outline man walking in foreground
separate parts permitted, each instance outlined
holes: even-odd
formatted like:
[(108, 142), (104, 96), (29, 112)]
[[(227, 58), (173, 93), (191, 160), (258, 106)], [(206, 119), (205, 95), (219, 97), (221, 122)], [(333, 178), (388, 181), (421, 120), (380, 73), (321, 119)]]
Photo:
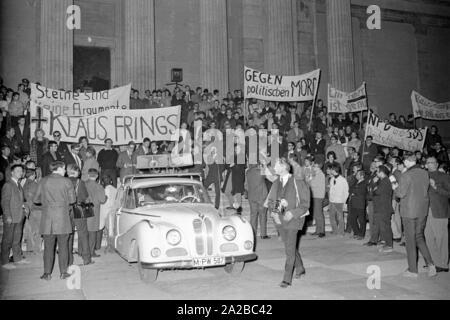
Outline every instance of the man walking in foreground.
[(408, 277), (417, 278), (418, 274), (417, 257), (417, 250), (418, 248), (423, 257), (428, 268), (428, 276), (436, 276), (436, 270), (426, 243), (424, 234), (429, 206), (429, 201), (428, 190), (430, 185), (428, 173), (416, 164), (416, 158), (413, 153), (405, 157), (404, 163), (407, 169), (400, 179), (400, 183), (394, 185), (396, 197), (400, 198), (400, 213), (404, 227), (408, 265), (408, 270), (404, 271), (404, 276)]
[(268, 196), (268, 206), (275, 223), (284, 243), (286, 256), (285, 269), (283, 280), (279, 287), (286, 288), (291, 285), (294, 271), (295, 269), (295, 279), (300, 279), (305, 273), (305, 269), (299, 251), (299, 231), (303, 229), (305, 220), (305, 216), (309, 214), (310, 200), (310, 192), (309, 187), (304, 180), (299, 180), (290, 174), (290, 166), (285, 159), (280, 159), (275, 164), (274, 169), (278, 177), (274, 182)]

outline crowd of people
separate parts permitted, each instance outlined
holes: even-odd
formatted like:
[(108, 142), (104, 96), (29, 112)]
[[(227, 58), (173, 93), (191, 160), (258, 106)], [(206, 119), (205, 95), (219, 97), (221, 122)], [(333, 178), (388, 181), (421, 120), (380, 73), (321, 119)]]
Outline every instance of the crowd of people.
[[(291, 252), (287, 274), (297, 267), (296, 276), (300, 277), (304, 272), (294, 234), (286, 230), (302, 230), (304, 225), (316, 224), (316, 237), (326, 237), (324, 210), (327, 206), (333, 235), (354, 237), (358, 241), (366, 240), (366, 226), (369, 222), (370, 238), (364, 244), (369, 247), (378, 247), (381, 253), (392, 252), (394, 243), (407, 246), (408, 266), (405, 276), (417, 277), (417, 247), (424, 257), (430, 277), (441, 271), (448, 271), (448, 230), (450, 187), (449, 156), (436, 127), (432, 126), (426, 138), (424, 149), (411, 152), (374, 144), (372, 136), (365, 136), (366, 112), (354, 114), (330, 114), (321, 99), (315, 104), (305, 102), (293, 103), (244, 100), (241, 90), (229, 91), (224, 99), (218, 90), (210, 91), (198, 86), (194, 91), (188, 86), (176, 86), (172, 93), (168, 88), (157, 90), (146, 90), (143, 96), (136, 90), (131, 90), (130, 109), (146, 109), (181, 105), (181, 128), (193, 131), (194, 123), (200, 123), (204, 131), (211, 128), (223, 131), (230, 129), (278, 130), (279, 154), (283, 160), (279, 166), (259, 159), (257, 164), (243, 163), (224, 164), (220, 161), (193, 165), (185, 170), (200, 172), (206, 189), (214, 184), (216, 209), (220, 207), (220, 194), (225, 194), (229, 205), (226, 209), (242, 214), (243, 196), (248, 199), (250, 206), (250, 220), (256, 235), (259, 222), (261, 239), (268, 239), (267, 218), (272, 215), (280, 235)], [(127, 175), (138, 173), (137, 156), (173, 153), (174, 141), (132, 141), (118, 150), (111, 139), (106, 139), (104, 147), (98, 152), (85, 136), (77, 143), (69, 145), (62, 141), (61, 132), (55, 131), (49, 139), (41, 128), (30, 134), (29, 103), (29, 81), (24, 78), (15, 91), (0, 84), (1, 133), (0, 184), (2, 188), (1, 200), (3, 217), (2, 266), (10, 270), (26, 262), (21, 245), (23, 237), (29, 251), (40, 252), (42, 239), (44, 243), (44, 279), (51, 279), (56, 241), (59, 248), (59, 265), (62, 278), (67, 278), (67, 267), (73, 263), (73, 241), (75, 229), (78, 234), (78, 251), (85, 265), (91, 264), (101, 246), (105, 217), (101, 209), (110, 207), (119, 183)], [(306, 219), (292, 229), (271, 212), (280, 212), (279, 201), (283, 192), (273, 194), (274, 186), (282, 185), (282, 191), (292, 176), (296, 194), (303, 210), (286, 206), (287, 212), (298, 212), (288, 219)], [(404, 116), (391, 113), (386, 121), (396, 127), (408, 129), (416, 128), (413, 115)], [(281, 287), (289, 286), (293, 276), (286, 275)], [(213, 142), (205, 140), (203, 148)], [(303, 216), (308, 209), (314, 214)]]

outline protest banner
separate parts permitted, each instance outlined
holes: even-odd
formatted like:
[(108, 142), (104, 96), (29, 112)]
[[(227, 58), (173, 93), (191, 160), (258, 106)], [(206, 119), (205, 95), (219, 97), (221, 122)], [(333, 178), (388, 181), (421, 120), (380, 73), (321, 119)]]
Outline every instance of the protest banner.
[(328, 113), (346, 113), (359, 112), (367, 110), (367, 102), (366, 85), (364, 82), (358, 89), (354, 91), (349, 93), (335, 89), (328, 83)]
[(320, 74), (320, 69), (311, 72), (303, 75), (291, 76), (275, 75), (264, 73), (248, 67), (245, 67), (244, 76), (244, 96), (246, 99), (253, 98), (270, 101), (285, 102), (308, 101), (315, 100), (319, 86)]
[(417, 92), (413, 91), (411, 95), (412, 105), (413, 110), (414, 118), (421, 118), (431, 120), (450, 120), (450, 102), (442, 103), (437, 103), (430, 100), (421, 95)]
[[(106, 138), (112, 139), (115, 145), (125, 145), (130, 141), (141, 142), (146, 136), (153, 141), (172, 140), (177, 138), (173, 134), (179, 127), (181, 106), (175, 106), (166, 108), (130, 110), (114, 109), (102, 113), (84, 117), (69, 117), (53, 113), (46, 109), (42, 109), (39, 118), (32, 118), (31, 129), (33, 133), (39, 123), (47, 136), (51, 136), (55, 131), (60, 131), (62, 136), (62, 141), (73, 143), (78, 142), (79, 137), (86, 136), (89, 140), (90, 144), (96, 145), (103, 144)], [(31, 114), (36, 114), (36, 110), (32, 110)]]
[(379, 117), (369, 111), (366, 130), (366, 136), (372, 136), (374, 143), (390, 147), (397, 147), (403, 150), (414, 152), (418, 150), (422, 150), (425, 142), (427, 128), (421, 129), (401, 129), (393, 126), (388, 123), (381, 121)]
[(31, 117), (35, 117), (39, 111), (38, 107), (51, 112), (56, 115), (60, 115), (70, 117), (82, 117), (101, 113), (110, 110), (120, 110), (129, 109), (130, 99), (131, 84), (114, 89), (97, 92), (83, 92), (79, 93), (75, 92), (58, 90), (47, 88), (38, 84), (31, 83), (30, 108), (36, 112), (36, 114), (31, 113)]

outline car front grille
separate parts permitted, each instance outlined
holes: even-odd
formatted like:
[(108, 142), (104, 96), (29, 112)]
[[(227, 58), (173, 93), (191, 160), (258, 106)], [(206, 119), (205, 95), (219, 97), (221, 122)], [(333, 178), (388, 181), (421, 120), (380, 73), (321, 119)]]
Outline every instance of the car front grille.
[(204, 253), (204, 244), (202, 228), (202, 220), (198, 219), (195, 219), (193, 222), (194, 231), (195, 235), (195, 239), (196, 249), (198, 255), (203, 255)]
[(211, 220), (208, 218), (204, 218), (203, 220), (199, 219), (195, 219), (193, 222), (193, 227), (195, 236), (195, 240), (196, 250), (198, 255), (205, 255), (205, 245), (206, 247), (207, 255), (213, 255), (213, 226)]

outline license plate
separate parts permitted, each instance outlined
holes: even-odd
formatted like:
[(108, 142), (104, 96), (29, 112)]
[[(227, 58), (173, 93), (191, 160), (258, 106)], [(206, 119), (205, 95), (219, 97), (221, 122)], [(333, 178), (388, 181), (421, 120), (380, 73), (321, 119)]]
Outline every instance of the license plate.
[(221, 256), (211, 256), (209, 257), (193, 258), (193, 266), (196, 267), (214, 266), (225, 265), (225, 257)]

